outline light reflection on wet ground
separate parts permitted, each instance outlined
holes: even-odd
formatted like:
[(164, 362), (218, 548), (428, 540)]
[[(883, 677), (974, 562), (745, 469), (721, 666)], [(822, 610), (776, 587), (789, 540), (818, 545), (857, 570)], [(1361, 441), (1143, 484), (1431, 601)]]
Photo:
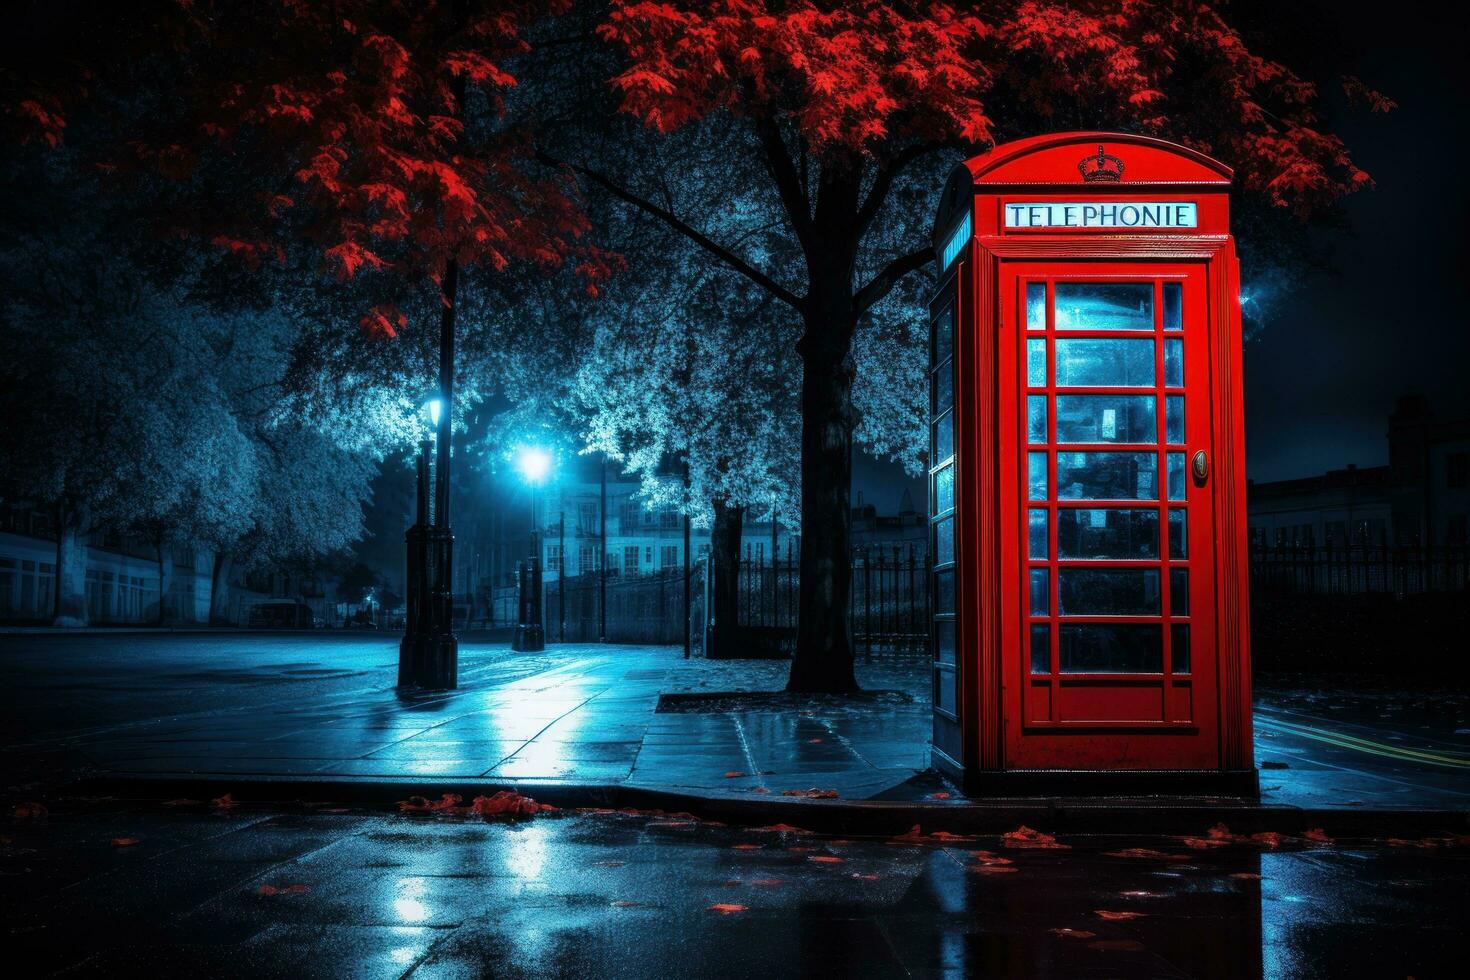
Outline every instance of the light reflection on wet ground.
[(995, 837), (929, 843), (830, 839), (802, 833), (716, 826), (671, 815), (566, 814), (510, 825), (470, 819), (352, 813), (92, 807), (55, 810), (43, 823), (17, 822), (6, 831), (0, 885), (12, 956), (82, 972), (227, 975), (421, 976), (938, 976), (1435, 976), (1460, 971), (1470, 850), (1450, 843), (1428, 849), (1371, 842), (1194, 848), (1177, 838), (1063, 838), (1064, 849), (1018, 849)]

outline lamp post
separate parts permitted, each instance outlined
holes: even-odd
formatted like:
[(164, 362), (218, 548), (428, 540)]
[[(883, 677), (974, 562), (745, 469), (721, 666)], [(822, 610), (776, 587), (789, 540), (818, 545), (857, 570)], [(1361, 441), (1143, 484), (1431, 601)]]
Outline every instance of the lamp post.
[[(457, 686), (457, 640), (453, 632), (452, 550), (453, 538), (448, 525), (449, 391), (442, 388), (427, 398), (422, 409), (435, 439), (422, 438), (416, 466), (416, 521), (406, 534), (407, 554), (407, 611), (404, 636), (400, 644), (398, 686), (407, 688), (452, 689)], [(450, 336), (448, 359), (452, 359), (452, 340)], [(430, 489), (432, 472), (434, 489), (432, 499)], [(432, 464), (437, 447), (437, 468)]]
[(530, 498), (531, 532), (531, 558), (520, 567), (518, 579), (519, 603), (518, 624), (512, 642), (512, 650), (530, 652), (544, 650), (545, 642), (542, 609), (542, 576), (537, 520), (537, 489), (546, 479), (552, 468), (551, 454), (539, 447), (522, 447), (517, 452), (515, 466), (527, 484)]

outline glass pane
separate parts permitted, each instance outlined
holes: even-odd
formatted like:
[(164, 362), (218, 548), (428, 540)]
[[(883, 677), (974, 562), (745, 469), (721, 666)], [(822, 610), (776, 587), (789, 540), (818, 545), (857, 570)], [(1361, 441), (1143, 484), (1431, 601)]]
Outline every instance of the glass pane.
[(936, 643), (935, 648), (935, 659), (941, 663), (952, 664), (956, 662), (956, 649), (955, 645), (956, 625), (954, 621), (936, 621), (935, 626)]
[(1056, 384), (1061, 387), (1152, 387), (1155, 383), (1155, 349), (1153, 340), (1068, 338), (1056, 340)]
[(952, 615), (955, 611), (955, 572), (952, 568), (935, 572), (935, 605), (934, 612), (939, 615)]
[(1189, 629), (1189, 624), (1171, 624), (1171, 664), (1173, 673), (1191, 673), (1191, 659)]
[(1173, 559), (1187, 559), (1187, 525), (1186, 512), (1181, 509), (1171, 509), (1168, 515), (1168, 545), (1169, 557)]
[(953, 360), (948, 360), (934, 373), (932, 386), (933, 394), (930, 414), (937, 415), (953, 406)]
[(1033, 559), (1046, 560), (1049, 556), (1048, 513), (1046, 509), (1030, 509), (1029, 514), (1029, 541), (1028, 556)]
[(1160, 611), (1160, 589), (1158, 568), (1079, 568), (1065, 567), (1058, 570), (1058, 615), (1158, 615)]
[(1168, 339), (1164, 340), (1165, 348), (1165, 386), (1170, 387), (1182, 387), (1184, 383), (1183, 342), (1179, 339)]
[(1046, 287), (1044, 283), (1028, 283), (1026, 289), (1026, 328), (1032, 330), (1046, 330)]
[(1034, 616), (1044, 616), (1049, 614), (1049, 571), (1045, 568), (1034, 568), (1029, 571), (1030, 608), (1030, 614)]
[(1046, 340), (1042, 338), (1027, 339), (1027, 384), (1031, 387), (1044, 387), (1046, 383)]
[(1162, 634), (1159, 626), (1135, 624), (1062, 624), (1059, 629), (1059, 649), (1060, 669), (1062, 673), (1158, 673), (1162, 671)]
[(952, 303), (938, 313), (934, 320), (933, 339), (934, 348), (931, 354), (931, 364), (952, 356), (954, 317), (954, 307)]
[(1047, 454), (1043, 452), (1028, 453), (1028, 487), (1029, 499), (1038, 500), (1046, 500), (1048, 496)]
[(1152, 283), (1056, 283), (1055, 288), (1055, 321), (1057, 329), (1134, 330), (1154, 330), (1153, 306), (1154, 288)]
[(1111, 508), (1105, 509), (1064, 508), (1058, 511), (1058, 557), (1064, 559), (1157, 559), (1159, 546), (1158, 510)]
[(1046, 624), (1032, 624), (1030, 628), (1030, 671), (1034, 674), (1045, 674), (1050, 673), (1050, 626)]
[(951, 670), (935, 670), (936, 707), (954, 714), (956, 710), (956, 673)]
[(935, 509), (936, 514), (946, 512), (954, 507), (954, 480), (955, 472), (953, 464), (949, 464), (934, 474), (934, 487)]
[(1182, 284), (1177, 282), (1163, 283), (1163, 321), (1164, 329), (1170, 331), (1182, 330)]
[(1171, 452), (1167, 454), (1168, 499), (1172, 501), (1181, 501), (1186, 499), (1185, 478), (1185, 453)]
[(1170, 614), (1176, 616), (1185, 616), (1189, 614), (1189, 579), (1188, 570), (1184, 568), (1172, 568), (1170, 572)]
[(1184, 395), (1167, 395), (1166, 400), (1166, 441), (1171, 444), (1182, 444), (1185, 440), (1185, 416)]
[(936, 461), (942, 461), (954, 456), (953, 411), (946, 413), (933, 424), (933, 441)]
[(1157, 499), (1157, 455), (1151, 453), (1098, 452), (1062, 452), (1057, 454), (1058, 499)]
[(1043, 395), (1033, 395), (1027, 397), (1028, 441), (1032, 443), (1047, 443), (1047, 397)]
[(954, 561), (954, 529), (953, 518), (949, 517), (938, 521), (935, 525), (935, 564), (939, 565)]
[(1156, 442), (1155, 398), (1150, 395), (1058, 395), (1056, 443), (1103, 443), (1110, 442), (1151, 444)]

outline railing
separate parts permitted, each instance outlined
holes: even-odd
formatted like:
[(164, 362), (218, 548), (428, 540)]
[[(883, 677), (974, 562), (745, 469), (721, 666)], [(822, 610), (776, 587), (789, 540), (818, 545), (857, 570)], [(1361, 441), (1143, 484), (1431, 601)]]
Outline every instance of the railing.
[[(679, 644), (684, 642), (684, 587), (683, 570), (681, 566), (636, 575), (609, 575), (606, 580), (606, 637), (600, 636), (603, 620), (599, 606), (602, 591), (597, 573), (546, 582), (543, 588), (543, 610), (546, 639), (550, 642), (593, 642)], [(701, 586), (697, 581), (690, 581), (691, 600)]]
[(1462, 591), (1470, 587), (1470, 548), (1465, 545), (1372, 545), (1328, 546), (1295, 545), (1251, 548), (1250, 556), (1251, 587), (1256, 591), (1290, 595), (1345, 595), (1369, 593), (1396, 595)]
[[(911, 545), (876, 545), (855, 549), (851, 561), (851, 606), (849, 618), (855, 645), (868, 656), (874, 651), (923, 652), (928, 638), (928, 581), (923, 554)], [(768, 556), (763, 549), (749, 547), (739, 564), (739, 626), (795, 630), (799, 616), (800, 566), (793, 546)]]

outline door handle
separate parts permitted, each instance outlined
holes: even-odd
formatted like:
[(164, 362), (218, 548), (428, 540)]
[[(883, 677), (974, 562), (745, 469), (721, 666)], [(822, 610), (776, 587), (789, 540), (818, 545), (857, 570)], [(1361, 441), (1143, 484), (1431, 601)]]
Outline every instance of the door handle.
[(1205, 450), (1198, 450), (1193, 455), (1191, 464), (1194, 478), (1198, 485), (1203, 485), (1207, 479), (1208, 473), (1208, 459)]

